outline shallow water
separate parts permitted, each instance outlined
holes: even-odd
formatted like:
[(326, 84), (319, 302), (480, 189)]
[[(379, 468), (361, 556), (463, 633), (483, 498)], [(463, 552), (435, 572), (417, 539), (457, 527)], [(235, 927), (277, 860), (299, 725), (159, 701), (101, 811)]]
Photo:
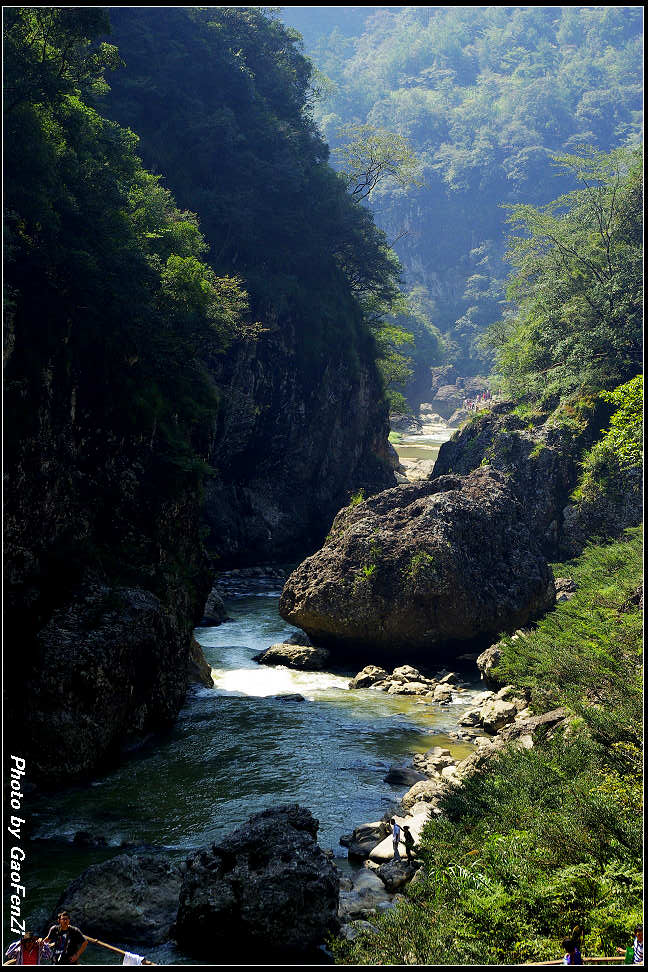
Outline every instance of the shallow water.
[(449, 428), (445, 429), (439, 428), (428, 434), (412, 435), (404, 436), (400, 442), (394, 443), (394, 447), (400, 459), (436, 459), (442, 444), (448, 440), (456, 430)]
[[(296, 631), (278, 616), (278, 590), (235, 597), (227, 603), (232, 622), (195, 631), (213, 671), (214, 689), (194, 688), (174, 727), (132, 754), (126, 762), (91, 783), (52, 794), (29, 797), (29, 811), (35, 839), (30, 845), (25, 871), (28, 888), (26, 914), (37, 931), (41, 931), (62, 890), (85, 866), (113, 855), (121, 843), (162, 845), (181, 859), (194, 849), (222, 838), (257, 811), (280, 803), (297, 802), (309, 808), (320, 821), (319, 842), (342, 860), (347, 855), (338, 838), (361, 823), (380, 818), (402, 795), (405, 788), (394, 789), (382, 781), (391, 764), (406, 764), (410, 755), (440, 743), (462, 755), (470, 750), (447, 737), (470, 702), (444, 707), (370, 690), (349, 691), (349, 673), (300, 672), (258, 665), (251, 656)], [(108, 849), (81, 849), (70, 843), (79, 830), (106, 838)], [(156, 950), (160, 962), (178, 961), (167, 952)], [(304, 696), (301, 702), (277, 697), (291, 692)], [(108, 953), (99, 953), (93, 961), (106, 965)]]

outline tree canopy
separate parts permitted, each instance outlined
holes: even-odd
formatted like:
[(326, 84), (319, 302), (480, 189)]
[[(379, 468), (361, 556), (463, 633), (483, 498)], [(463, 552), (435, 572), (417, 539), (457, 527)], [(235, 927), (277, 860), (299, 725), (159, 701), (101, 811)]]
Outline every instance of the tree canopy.
[[(432, 321), (445, 337), (446, 358), (468, 374), (490, 369), (491, 359), (480, 338), (487, 326), (501, 317), (505, 286), (506, 215), (500, 204), (542, 205), (577, 187), (573, 172), (552, 167), (553, 155), (574, 154), (585, 143), (604, 153), (640, 142), (642, 121), (642, 21), (639, 7), (407, 7), (331, 8), (336, 13), (285, 7), (283, 18), (303, 32), (307, 52), (330, 82), (314, 105), (314, 115), (335, 153), (340, 144), (338, 132), (350, 126), (369, 126), (405, 139), (421, 162), (421, 185), (407, 190), (387, 181), (377, 185), (368, 200), (403, 264), (406, 288), (423, 288), (433, 312)], [(429, 370), (419, 365), (409, 394), (413, 401), (429, 394)]]
[(632, 377), (642, 366), (642, 167), (640, 151), (619, 149), (607, 154), (591, 151), (585, 155), (558, 156), (557, 164), (571, 172), (581, 187), (542, 207), (514, 205), (509, 218), (516, 234), (511, 239), (509, 257), (515, 268), (508, 290), (514, 311), (489, 329), (488, 340), (495, 351), (496, 367), (517, 400), (551, 400), (570, 393), (611, 389)]
[(311, 116), (312, 65), (300, 50), (297, 33), (286, 28), (272, 12), (256, 8), (117, 9), (111, 12), (113, 36), (128, 68), (116, 73), (103, 110), (139, 132), (143, 158), (150, 167), (162, 172), (181, 205), (201, 213), (201, 225), (209, 244), (208, 261), (216, 273), (243, 277), (254, 317), (272, 331), (295, 326), (299, 357), (309, 365), (304, 374), (324, 368), (332, 347), (347, 347), (349, 359), (377, 357), (372, 340), (398, 293), (400, 267), (370, 212), (351, 198), (344, 180), (328, 164), (329, 151)]
[(144, 170), (137, 155), (137, 136), (102, 116), (90, 103), (105, 86), (104, 72), (119, 63), (115, 48), (100, 39), (107, 29), (107, 18), (100, 10), (13, 8), (5, 14), (5, 274), (8, 346), (5, 389), (19, 419), (6, 432), (9, 457), (38, 420), (38, 412), (18, 407), (13, 398), (39, 401), (44, 373), (51, 373), (57, 396), (74, 398), (74, 412), (80, 422), (108, 423), (122, 434), (144, 436), (161, 460), (191, 464), (206, 414), (217, 406), (214, 390), (201, 361), (205, 348), (217, 354), (239, 333), (247, 316), (246, 295), (235, 277), (218, 278), (203, 259), (207, 247), (193, 212), (180, 210), (158, 177)]

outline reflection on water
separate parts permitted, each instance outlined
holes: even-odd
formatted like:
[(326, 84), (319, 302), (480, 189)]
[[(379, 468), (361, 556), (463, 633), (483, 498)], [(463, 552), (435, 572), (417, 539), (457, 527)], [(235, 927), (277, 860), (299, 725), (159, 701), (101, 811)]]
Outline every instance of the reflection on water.
[[(309, 808), (320, 821), (319, 843), (343, 856), (338, 837), (361, 823), (379, 818), (402, 793), (382, 782), (390, 764), (449, 739), (443, 734), (453, 727), (466, 706), (439, 707), (371, 690), (349, 691), (347, 676), (320, 672), (300, 672), (253, 663), (252, 656), (295, 631), (278, 616), (276, 595), (235, 598), (228, 607), (234, 621), (195, 632), (214, 673), (215, 688), (194, 688), (174, 727), (131, 756), (127, 762), (90, 784), (31, 799), (30, 813), (36, 839), (30, 848), (28, 907), (39, 929), (63, 888), (83, 867), (114, 852), (121, 843), (163, 845), (182, 858), (193, 849), (220, 839), (264, 807), (296, 801)], [(112, 850), (81, 850), (49, 842), (71, 841), (78, 830), (105, 838)], [(302, 701), (277, 698), (294, 692), (304, 697)], [(452, 742), (459, 756), (467, 750)]]

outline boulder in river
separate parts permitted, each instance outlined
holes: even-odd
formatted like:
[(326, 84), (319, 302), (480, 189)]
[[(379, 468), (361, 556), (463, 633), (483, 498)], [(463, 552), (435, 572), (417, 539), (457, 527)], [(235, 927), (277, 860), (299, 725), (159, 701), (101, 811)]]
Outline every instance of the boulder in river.
[(359, 672), (354, 678), (350, 680), (349, 689), (357, 689), (369, 687), (382, 682), (390, 678), (389, 674), (384, 668), (373, 665), (368, 665)]
[(283, 617), (304, 629), (313, 640), (347, 656), (364, 649), (394, 657), (409, 649), (433, 661), (441, 646), (518, 627), (553, 606), (555, 595), (552, 572), (503, 473), (483, 466), (467, 476), (445, 475), (429, 482), (393, 488), (343, 509), (335, 519), (326, 545), (307, 559), (288, 577), (278, 606)]
[(211, 667), (205, 657), (202, 645), (192, 635), (188, 669), (189, 680), (194, 683), (210, 688), (214, 686)]
[(294, 669), (311, 671), (324, 669), (329, 659), (329, 653), (326, 649), (289, 643), (279, 643), (271, 646), (264, 651), (254, 656), (253, 660), (265, 665), (280, 665)]
[(182, 948), (195, 957), (221, 961), (235, 957), (238, 963), (247, 957), (262, 956), (265, 962), (271, 956), (300, 955), (322, 943), (328, 932), (338, 927), (339, 873), (316, 842), (318, 822), (307, 809), (294, 804), (269, 809), (256, 814), (223, 841), (197, 853), (189, 860), (181, 891), (176, 927), (176, 937)]
[(218, 585), (214, 585), (207, 599), (204, 610), (201, 626), (217, 626), (226, 621), (231, 620), (228, 615), (226, 607), (221, 595)]
[(68, 886), (59, 901), (57, 911), (64, 909), (72, 914), (74, 923), (87, 933), (105, 940), (125, 943), (154, 945), (168, 940), (176, 917), (182, 880), (181, 869), (161, 854), (121, 854), (107, 861), (89, 867)]
[(427, 778), (424, 774), (410, 767), (392, 766), (384, 778), (384, 782), (394, 786), (405, 786), (409, 788), (417, 782)]

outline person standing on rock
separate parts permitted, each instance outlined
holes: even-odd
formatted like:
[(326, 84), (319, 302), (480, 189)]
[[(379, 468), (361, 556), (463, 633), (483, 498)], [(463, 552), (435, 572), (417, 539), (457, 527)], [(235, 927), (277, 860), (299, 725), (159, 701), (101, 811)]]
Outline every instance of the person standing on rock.
[(400, 826), (396, 822), (395, 818), (391, 818), (392, 832), (393, 851), (394, 851), (393, 855), (394, 859), (400, 860), (399, 845), (401, 830)]
[(408, 825), (403, 825), (404, 840), (407, 857), (408, 862), (413, 860), (412, 853), (413, 849), (415, 845), (415, 842)]
[(70, 924), (70, 914), (66, 911), (61, 911), (58, 916), (58, 923), (52, 926), (48, 932), (45, 942), (53, 946), (54, 956), (53, 960), (55, 964), (73, 965), (77, 963), (88, 944), (80, 929)]

